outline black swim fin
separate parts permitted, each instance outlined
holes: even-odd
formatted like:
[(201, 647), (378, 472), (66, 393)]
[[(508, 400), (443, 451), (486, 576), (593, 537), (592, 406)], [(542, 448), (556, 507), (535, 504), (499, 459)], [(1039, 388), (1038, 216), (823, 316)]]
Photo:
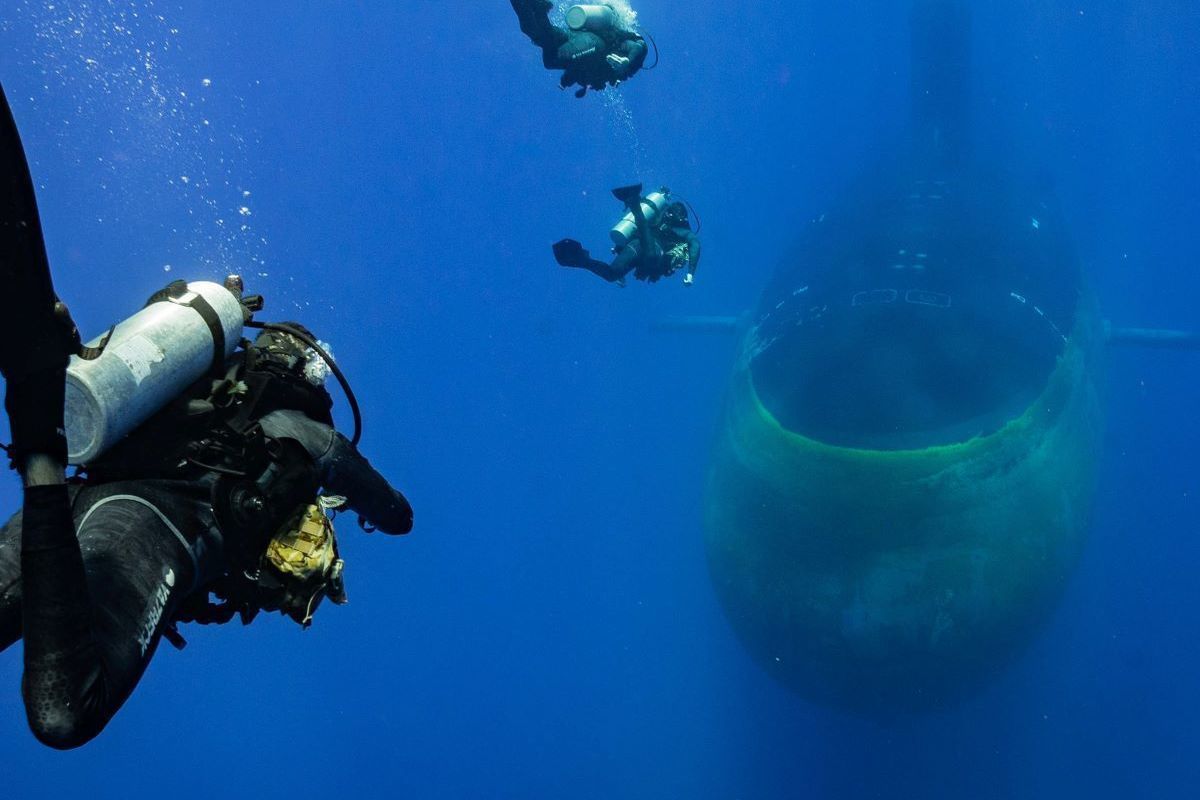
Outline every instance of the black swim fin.
[(634, 185), (619, 187), (612, 190), (612, 195), (626, 206), (631, 206), (637, 203), (641, 199), (642, 195), (643, 185), (640, 183)]
[(44, 244), (33, 184), (20, 137), (2, 85), (0, 88), (0, 236), (3, 240), (0, 246), (9, 270), (17, 265), (44, 289), (49, 283), (49, 267)]
[(586, 268), (591, 260), (590, 254), (578, 241), (570, 239), (563, 239), (553, 245), (554, 256), (559, 265), (566, 267)]
[(6, 311), (0, 322), (0, 366), (10, 385), (20, 377), (35, 371), (65, 367), (72, 344), (68, 326), (56, 309), (57, 299), (54, 290), (39, 217), (33, 182), (19, 133), (2, 86), (0, 86), (0, 283), (5, 289)]

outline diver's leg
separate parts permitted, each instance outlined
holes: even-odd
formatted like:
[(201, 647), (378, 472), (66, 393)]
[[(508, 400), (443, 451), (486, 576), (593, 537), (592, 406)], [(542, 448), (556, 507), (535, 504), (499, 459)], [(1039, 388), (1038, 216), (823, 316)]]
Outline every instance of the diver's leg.
[(629, 186), (621, 187), (611, 190), (614, 197), (624, 204), (633, 216), (638, 237), (636, 241), (638, 248), (636, 256), (646, 259), (654, 259), (661, 251), (650, 231), (650, 225), (643, 208), (642, 183)]
[(632, 202), (629, 206), (635, 218), (638, 235), (639, 254), (647, 267), (660, 255), (661, 250), (652, 234), (649, 222), (645, 215), (640, 198), (636, 202)]
[(614, 273), (610, 265), (592, 258), (589, 253), (579, 242), (569, 239), (564, 239), (554, 244), (553, 249), (556, 260), (561, 266), (585, 269), (610, 282), (620, 280), (624, 273)]
[(609, 282), (617, 282), (623, 277), (624, 273), (614, 271), (611, 265), (598, 260), (589, 259), (584, 263), (573, 265), (587, 270)]
[(0, 530), (0, 651), (1, 653), (21, 637), (20, 576), (21, 514), (17, 513)]
[(641, 250), (640, 241), (633, 241), (623, 247), (608, 267), (611, 281), (620, 281), (635, 267)]
[(27, 489), (21, 566), (25, 671), (22, 687), (29, 724), (37, 739), (49, 746), (64, 750), (82, 745), (98, 734), (130, 695), (143, 673), (179, 603), (190, 593), (197, 577), (194, 549), (170, 518), (172, 510), (128, 494), (112, 494), (110, 487), (82, 492), (77, 506), (82, 516), (74, 522), (65, 498), (66, 487), (52, 486)]
[(543, 63), (548, 69), (562, 68), (564, 65), (558, 55), (558, 50), (569, 38), (567, 33), (551, 23), (548, 15), (553, 6), (549, 0), (509, 0), (518, 17), (521, 31), (536, 45), (543, 50)]

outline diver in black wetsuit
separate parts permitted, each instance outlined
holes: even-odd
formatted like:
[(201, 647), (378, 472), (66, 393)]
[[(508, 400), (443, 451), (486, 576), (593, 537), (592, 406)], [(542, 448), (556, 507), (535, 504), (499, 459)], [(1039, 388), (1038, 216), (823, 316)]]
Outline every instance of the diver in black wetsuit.
[[(579, 241), (565, 238), (554, 244), (553, 250), (556, 260), (561, 266), (586, 269), (610, 282), (624, 285), (625, 278), (631, 270), (637, 279), (652, 282), (671, 275), (679, 269), (685, 269), (684, 285), (692, 286), (701, 255), (701, 244), (689, 222), (687, 208), (684, 203), (670, 200), (670, 191), (665, 188), (644, 199), (642, 195), (642, 185), (613, 189), (614, 196), (627, 206), (628, 213), (622, 225), (631, 223), (635, 229), (632, 236), (621, 236), (625, 241), (614, 248), (615, 257), (610, 264), (594, 259)], [(655, 211), (653, 218), (647, 218), (647, 208)], [(620, 229), (620, 224), (614, 231), (614, 237)]]
[[(648, 51), (645, 39), (639, 34), (622, 26), (616, 13), (606, 4), (574, 6), (568, 14), (568, 26), (565, 30), (550, 23), (548, 16), (553, 4), (547, 0), (510, 0), (519, 20), (521, 30), (543, 51), (543, 63), (546, 69), (564, 69), (560, 84), (563, 89), (578, 84), (581, 88), (576, 91), (576, 97), (583, 97), (589, 88), (598, 91), (628, 79), (643, 67)], [(576, 13), (578, 30), (571, 24)]]
[[(24, 482), (24, 510), (0, 530), (0, 652), (24, 637), (23, 695), (30, 727), (40, 742), (58, 749), (77, 747), (96, 737), (133, 691), (163, 636), (177, 643), (175, 620), (224, 621), (240, 611), (245, 622), (261, 609), (281, 610), (306, 624), (321, 597), (342, 600), (340, 563), (324, 513), (314, 513), (318, 490), (345, 496), (346, 504), (385, 533), (404, 534), (412, 528), (412, 508), (332, 425), (330, 396), (313, 378), (311, 337), (300, 327), (283, 325), (268, 331), (229, 362), (225, 381), (210, 375), (88, 467), (87, 479), (65, 481), (64, 378), (69, 354), (80, 352), (78, 336), (54, 293), (28, 167), (6, 98), (0, 90), (0, 280), (7, 290), (5, 314), (0, 315), (0, 362), (13, 441), (9, 453)], [(280, 573), (264, 551), (284, 547), (283, 556), (323, 557), (321, 569), (299, 576)], [(169, 287), (152, 301), (176, 296), (178, 287)], [(227, 602), (217, 607), (209, 603), (210, 592)]]

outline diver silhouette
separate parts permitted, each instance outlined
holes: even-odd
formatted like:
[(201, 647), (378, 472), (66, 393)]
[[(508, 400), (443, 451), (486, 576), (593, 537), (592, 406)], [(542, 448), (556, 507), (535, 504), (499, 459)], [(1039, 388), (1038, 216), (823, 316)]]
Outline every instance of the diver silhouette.
[(688, 208), (684, 202), (674, 199), (669, 189), (664, 187), (643, 197), (641, 184), (615, 188), (612, 193), (628, 209), (626, 214), (610, 231), (615, 256), (609, 264), (593, 258), (579, 241), (564, 238), (553, 245), (554, 258), (561, 266), (585, 269), (610, 282), (622, 285), (631, 271), (638, 280), (655, 282), (685, 268), (684, 285), (692, 286), (701, 255), (701, 242), (691, 227)]
[(565, 89), (574, 85), (581, 86), (574, 94), (581, 99), (590, 88), (598, 91), (627, 80), (643, 68), (648, 51), (645, 39), (641, 34), (628, 28), (611, 5), (603, 3), (572, 6), (567, 13), (567, 28), (561, 28), (551, 24), (548, 15), (553, 6), (549, 0), (509, 0), (519, 19), (521, 31), (542, 50), (544, 67), (553, 70), (564, 70), (559, 84)]

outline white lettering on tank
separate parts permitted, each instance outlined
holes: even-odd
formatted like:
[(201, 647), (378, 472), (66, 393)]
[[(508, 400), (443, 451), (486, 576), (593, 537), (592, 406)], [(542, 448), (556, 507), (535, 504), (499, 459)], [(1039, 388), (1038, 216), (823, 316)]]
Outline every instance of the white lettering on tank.
[(146, 616), (139, 633), (138, 642), (143, 656), (146, 652), (170, 597), (170, 591), (175, 583), (175, 575), (172, 569), (167, 568), (162, 583), (148, 603)]
[(114, 347), (114, 353), (129, 369), (134, 378), (136, 384), (140, 384), (151, 372), (152, 365), (164, 361), (165, 354), (160, 347), (144, 336), (136, 335)]

